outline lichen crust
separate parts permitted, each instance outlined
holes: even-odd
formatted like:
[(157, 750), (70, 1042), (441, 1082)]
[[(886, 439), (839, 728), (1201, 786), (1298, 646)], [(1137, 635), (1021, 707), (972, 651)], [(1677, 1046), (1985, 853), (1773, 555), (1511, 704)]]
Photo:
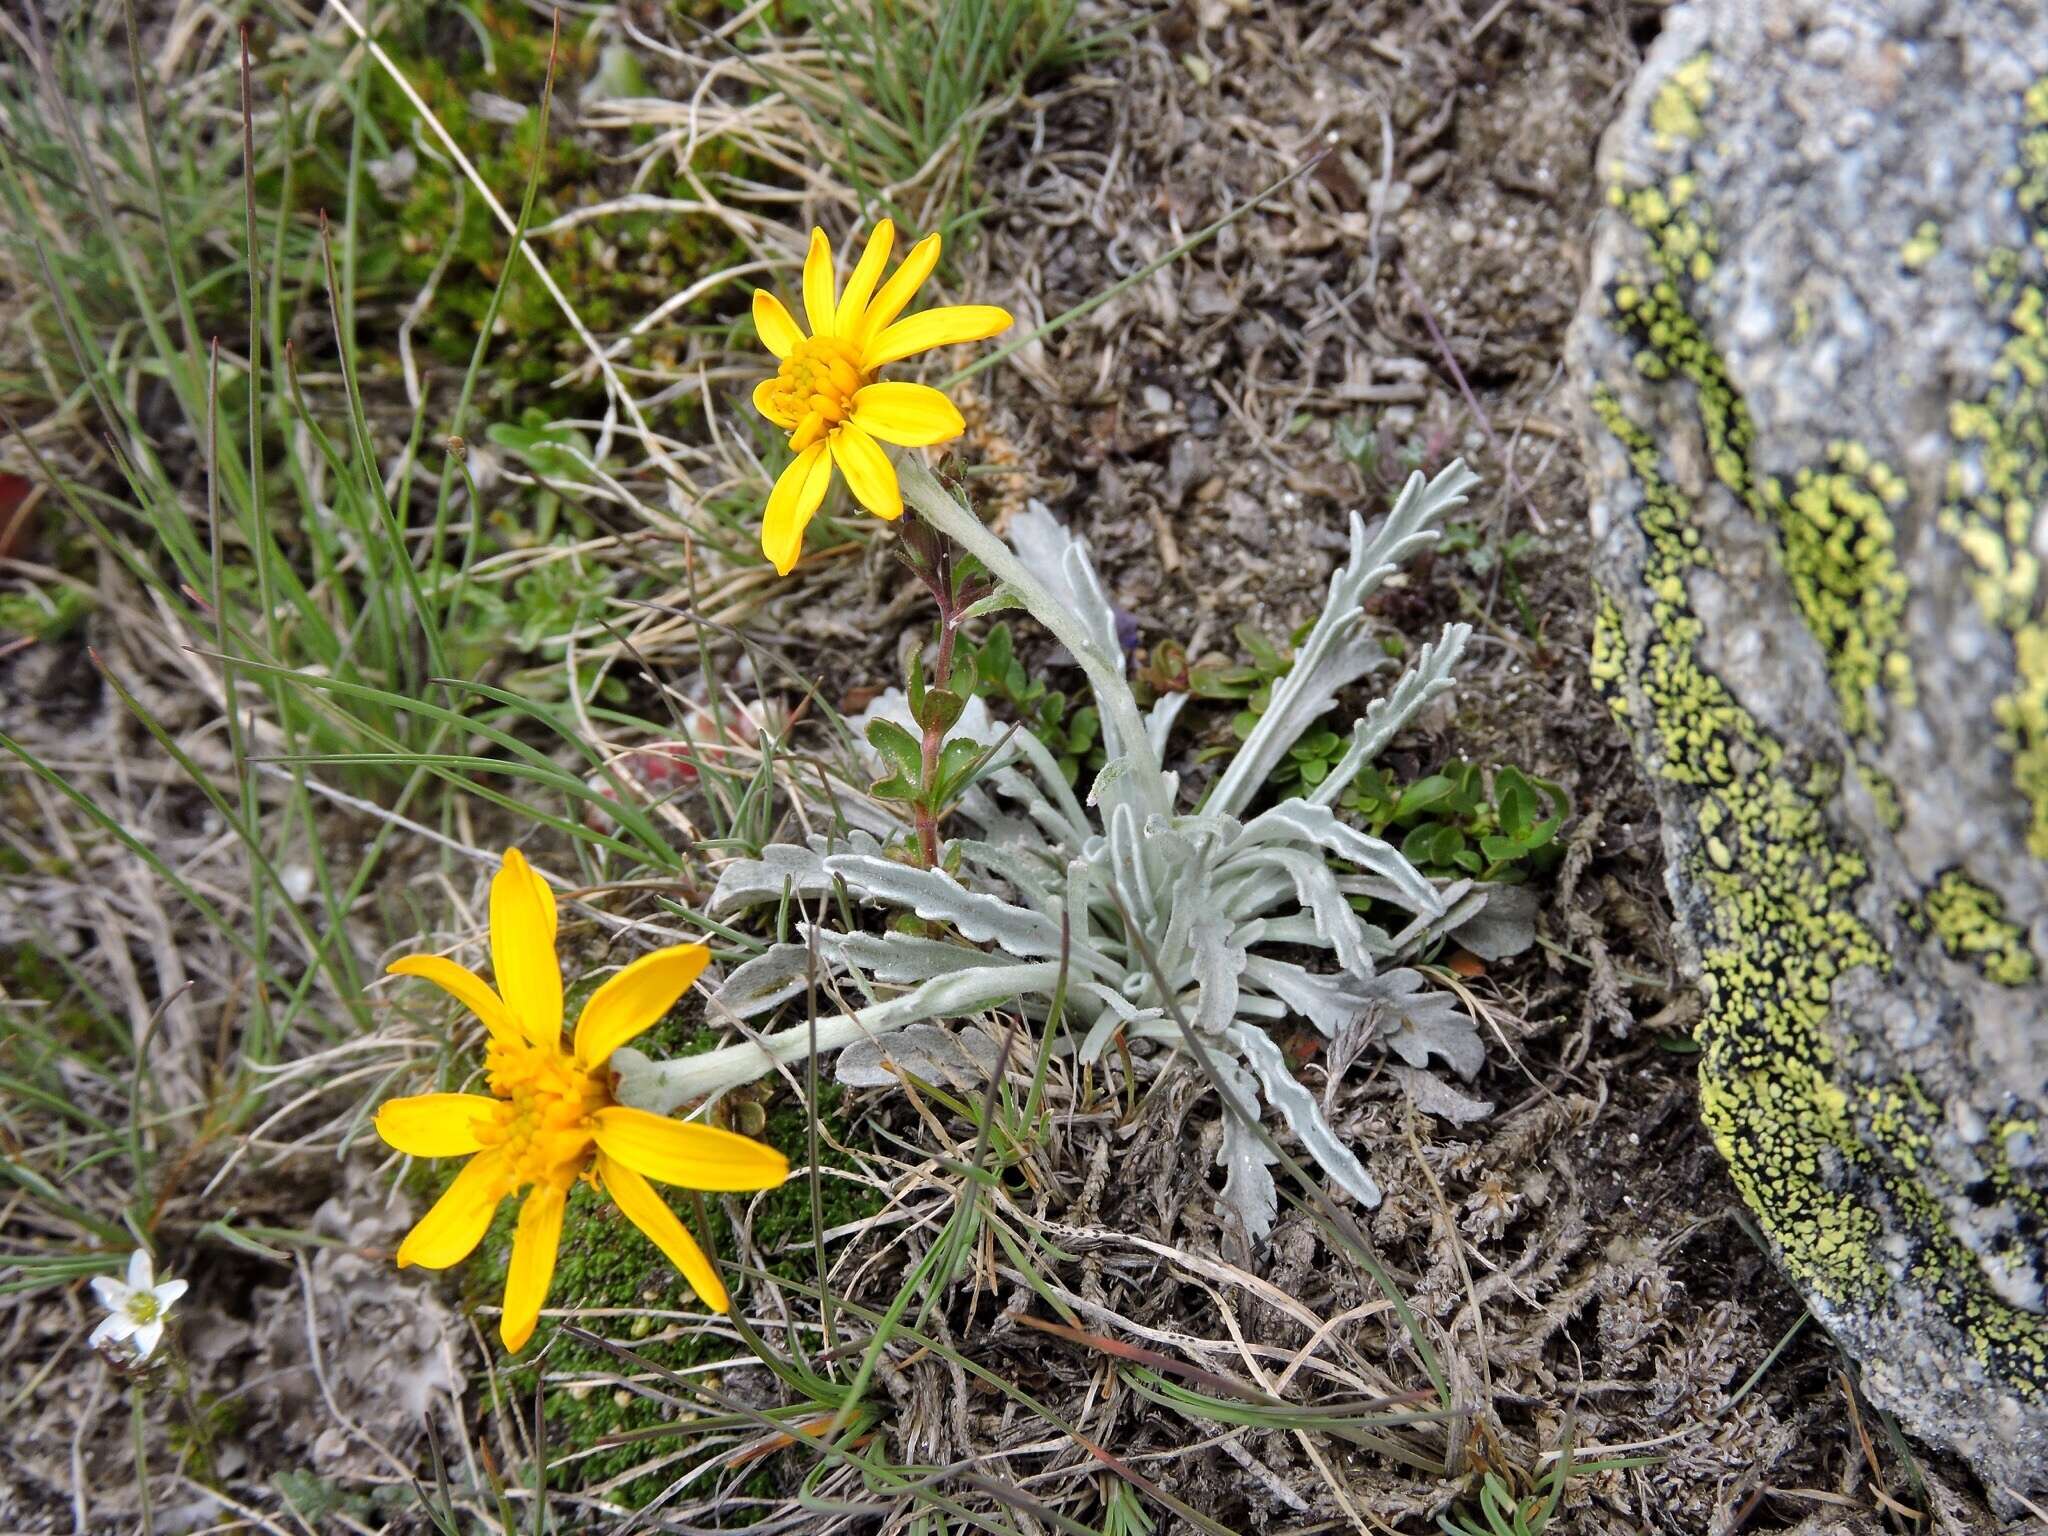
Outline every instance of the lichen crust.
[[(2048, 1402), (2048, 1319), (2042, 1308), (2043, 1205), (2033, 1117), (2017, 1112), (1961, 1139), (1908, 1063), (1846, 1057), (1836, 1009), (1896, 973), (1901, 946), (1925, 941), (1996, 987), (2033, 983), (2039, 961), (1995, 892), (1956, 867), (1897, 910), (1872, 897), (1872, 856), (1838, 810), (1845, 767), (1856, 772), (1881, 832), (1898, 830), (1900, 799), (1880, 764), (1888, 734), (1918, 698), (1903, 616), (1911, 595), (1900, 555), (1900, 517), (1911, 496), (1903, 476), (1868, 445), (1842, 437), (1817, 462), (1781, 476), (1758, 468), (1751, 414), (1699, 317), (1696, 294), (1715, 277), (1721, 244), (1686, 161), (1713, 98), (1712, 60), (1695, 54), (1658, 92), (1650, 109), (1651, 142), (1680, 168), (1635, 185), (1617, 176), (1608, 202), (1635, 230), (1637, 259), (1604, 285), (1604, 324), (1628, 344), (1633, 392), (1681, 401), (1697, 427), (1707, 481), (1696, 491), (1614, 386), (1595, 387), (1591, 412), (1625, 458), (1632, 494), (1626, 541), (1641, 588), (1620, 601), (1612, 582), (1596, 591), (1592, 678), (1661, 785), (1681, 901), (1700, 955), (1702, 1115), (1744, 1198), (1822, 1315), (1871, 1308), (1905, 1285), (1927, 1300), (2001, 1389), (2032, 1403)], [(2014, 783), (2034, 810), (2034, 852), (2048, 856), (2048, 630), (2039, 619), (2033, 521), (2048, 503), (2043, 304), (2037, 270), (2048, 242), (2037, 229), (2031, 250), (1988, 263), (1978, 289), (2007, 330), (1989, 394), (1952, 413), (1956, 467), (1934, 525), (1968, 556), (1975, 599), (2012, 639), (2017, 684), (1997, 705)], [(1694, 583), (1718, 573), (1698, 505), (1706, 492), (1724, 493), (1774, 538), (1777, 572), (1825, 667), (1839, 725), (1840, 761), (1775, 736), (1713, 669)], [(2048, 85), (2028, 92), (2014, 198), (2037, 222), (2048, 213)], [(1920, 230), (1908, 267), (1924, 266), (1939, 248), (1938, 231)], [(1991, 1207), (1998, 1221), (1971, 1226), (1957, 1216)]]

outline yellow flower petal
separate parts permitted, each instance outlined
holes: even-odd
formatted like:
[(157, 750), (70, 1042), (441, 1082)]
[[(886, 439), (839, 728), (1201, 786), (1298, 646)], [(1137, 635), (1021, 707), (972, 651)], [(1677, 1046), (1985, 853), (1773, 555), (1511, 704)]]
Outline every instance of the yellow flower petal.
[(800, 553), (804, 529), (823, 499), (830, 482), (830, 460), (824, 443), (814, 443), (799, 454), (778, 478), (765, 509), (762, 533), (762, 550), (781, 576), (789, 574)]
[(521, 1206), (509, 1262), (500, 1331), (501, 1339), (508, 1351), (517, 1352), (532, 1336), (556, 1266), (566, 1196), (564, 1190), (543, 1182), (532, 1189)]
[(416, 1265), (436, 1269), (449, 1267), (467, 1257), (481, 1240), (505, 1191), (504, 1161), (497, 1151), (486, 1151), (470, 1159), (432, 1208), (416, 1223), (401, 1244), (395, 1260), (400, 1268)]
[(770, 377), (757, 384), (753, 392), (753, 403), (758, 412), (777, 426), (786, 431), (793, 429), (797, 424), (795, 420), (776, 408), (774, 402), (780, 381), (778, 377)]
[(773, 294), (757, 288), (753, 293), (752, 312), (758, 335), (764, 346), (779, 360), (786, 360), (803, 339), (802, 334), (786, 307)]
[(675, 1266), (707, 1309), (723, 1314), (730, 1311), (730, 1299), (711, 1262), (662, 1198), (641, 1175), (599, 1151), (596, 1162), (599, 1178), (621, 1211), (640, 1229)]
[(454, 997), (479, 1018), (493, 1036), (508, 1042), (516, 1042), (523, 1037), (510, 1012), (494, 990), (473, 972), (445, 958), (430, 954), (402, 957), (387, 967), (387, 974), (416, 976), (431, 981)]
[(932, 234), (916, 244), (881, 289), (862, 317), (857, 334), (848, 338), (858, 347), (864, 349), (869, 339), (877, 335), (899, 316), (935, 267), (940, 253), (940, 236)]
[(964, 420), (952, 403), (941, 391), (923, 384), (891, 381), (869, 384), (855, 393), (850, 421), (876, 439), (900, 446), (921, 447), (949, 441), (964, 432)]
[(700, 943), (668, 947), (639, 958), (603, 983), (584, 1005), (574, 1035), (576, 1056), (586, 1068), (596, 1068), (615, 1050), (661, 1019), (702, 972), (709, 960), (708, 949)]
[(835, 307), (834, 280), (830, 243), (822, 230), (814, 227), (803, 271), (803, 296), (806, 316), (812, 337), (828, 337), (834, 334)]
[(499, 873), (493, 879), (490, 897), (491, 950), (495, 981), (512, 1016), (535, 1043), (553, 1045), (559, 1042), (563, 1016), (562, 981), (555, 950), (557, 922), (556, 904), (551, 890), (516, 848), (506, 850)]
[(831, 453), (854, 495), (867, 510), (886, 520), (893, 520), (901, 516), (903, 509), (900, 487), (896, 470), (876, 441), (858, 426), (849, 421), (840, 425), (830, 438)]
[(487, 1096), (454, 1092), (439, 1092), (392, 1099), (379, 1107), (373, 1124), (379, 1137), (394, 1149), (415, 1157), (436, 1158), (467, 1155), (481, 1150), (482, 1144), (476, 1133), (476, 1122), (494, 1115), (499, 1101)]
[(610, 1104), (593, 1116), (598, 1147), (610, 1158), (647, 1177), (678, 1186), (718, 1192), (747, 1191), (777, 1187), (788, 1177), (788, 1161), (779, 1151), (749, 1138), (703, 1124), (685, 1122), (624, 1106)]
[(841, 336), (851, 336), (860, 322), (893, 247), (895, 225), (885, 217), (875, 226), (863, 253), (839, 300), (835, 317), (835, 333)]
[(1008, 328), (1014, 321), (1009, 312), (997, 306), (969, 305), (933, 308), (892, 324), (863, 344), (861, 367), (868, 373), (884, 365), (936, 347), (986, 339)]

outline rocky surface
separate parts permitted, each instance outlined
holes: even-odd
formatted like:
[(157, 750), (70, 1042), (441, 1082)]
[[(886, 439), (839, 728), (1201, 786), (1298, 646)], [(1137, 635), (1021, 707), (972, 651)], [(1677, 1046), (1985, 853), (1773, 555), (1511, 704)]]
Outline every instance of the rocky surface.
[(1966, 1455), (1999, 1497), (2048, 1488), (2048, 1030), (2048, 640), (2039, 565), (2048, 547), (2048, 6), (1980, 0), (1704, 0), (1674, 8), (1599, 156), (1608, 198), (1571, 354), (1583, 398), (1596, 556), (1595, 676), (1657, 788), (1678, 923), (1701, 985), (1702, 1112), (1746, 1199), (1813, 1310), (1861, 1363), (1867, 1393), (1919, 1435)]

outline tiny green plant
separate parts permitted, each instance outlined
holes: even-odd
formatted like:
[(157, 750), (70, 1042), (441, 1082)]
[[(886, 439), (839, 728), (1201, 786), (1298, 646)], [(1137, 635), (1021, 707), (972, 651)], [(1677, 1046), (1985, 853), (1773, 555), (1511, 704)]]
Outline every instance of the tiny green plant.
[(1433, 473), (1445, 455), (1448, 445), (1440, 432), (1402, 436), (1387, 419), (1362, 413), (1336, 421), (1333, 430), (1334, 444), (1340, 456), (1353, 468), (1364, 491), (1380, 494), (1414, 472)]
[(1432, 878), (1471, 877), (1485, 882), (1518, 883), (1553, 866), (1562, 852), (1556, 837), (1570, 813), (1569, 798), (1561, 786), (1508, 764), (1487, 775), (1475, 764), (1453, 758), (1436, 772), (1403, 785), (1373, 767), (1358, 775), (1341, 804), (1377, 836), (1399, 835), (1402, 854)]
[(1440, 552), (1460, 555), (1473, 577), (1490, 581), (1496, 574), (1514, 605), (1525, 633), (1536, 639), (1540, 628), (1522, 583), (1517, 562), (1538, 550), (1536, 536), (1524, 530), (1502, 538), (1468, 521), (1447, 526)]
[(1657, 1457), (1619, 1457), (1585, 1461), (1574, 1461), (1571, 1426), (1568, 1421), (1561, 1451), (1527, 1497), (1517, 1497), (1507, 1480), (1491, 1469), (1484, 1474), (1476, 1513), (1469, 1509), (1439, 1516), (1439, 1527), (1450, 1536), (1544, 1536), (1557, 1514), (1570, 1477), (1653, 1464)]
[(1031, 676), (1016, 653), (1012, 631), (1006, 622), (997, 622), (979, 644), (963, 644), (960, 661), (964, 678), (972, 678), (972, 692), (986, 702), (1003, 705), (1046, 745), (1070, 786), (1078, 782), (1084, 770), (1091, 774), (1104, 763), (1098, 711), (1090, 704), (1069, 710), (1068, 695)]

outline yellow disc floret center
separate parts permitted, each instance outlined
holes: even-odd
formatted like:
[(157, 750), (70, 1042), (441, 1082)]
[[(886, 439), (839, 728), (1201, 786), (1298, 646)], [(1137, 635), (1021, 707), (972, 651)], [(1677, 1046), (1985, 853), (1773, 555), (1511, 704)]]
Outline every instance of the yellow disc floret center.
[(800, 341), (780, 366), (771, 398), (782, 418), (796, 422), (789, 444), (800, 453), (852, 413), (852, 395), (868, 381), (860, 366), (858, 352), (846, 340), (830, 337), (815, 337)]
[(538, 1183), (566, 1189), (583, 1169), (594, 1140), (593, 1114), (610, 1101), (604, 1075), (588, 1073), (566, 1052), (541, 1046), (493, 1044), (488, 1053), (489, 1087), (502, 1102), (491, 1119), (478, 1127), (478, 1139), (488, 1148), (496, 1148), (507, 1162), (508, 1194)]

